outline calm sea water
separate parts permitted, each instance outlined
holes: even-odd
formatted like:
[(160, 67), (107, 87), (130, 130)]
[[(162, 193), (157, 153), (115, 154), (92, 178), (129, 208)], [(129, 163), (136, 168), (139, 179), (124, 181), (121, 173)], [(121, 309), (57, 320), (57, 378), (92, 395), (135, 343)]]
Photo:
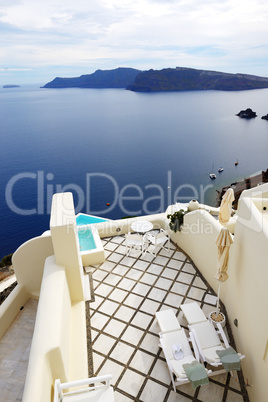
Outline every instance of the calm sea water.
[[(42, 89), (37, 86), (27, 86), (19, 88), (0, 89), (1, 170), (0, 181), (1, 188), (0, 209), (1, 220), (0, 231), (0, 257), (12, 252), (25, 241), (49, 229), (49, 218), (52, 194), (59, 191), (73, 191), (76, 212), (83, 212), (114, 219), (124, 216), (163, 212), (171, 200), (188, 201), (193, 198), (214, 205), (216, 198), (216, 189), (267, 168), (268, 134), (268, 122), (260, 119), (268, 112), (268, 89), (238, 92), (202, 91), (141, 94), (119, 89)], [(235, 114), (248, 107), (257, 112), (258, 117), (249, 121), (238, 118)], [(218, 179), (211, 181), (208, 174), (214, 167)], [(221, 165), (225, 170), (220, 174), (216, 172)], [(240, 164), (235, 168), (234, 162), (238, 159)]]

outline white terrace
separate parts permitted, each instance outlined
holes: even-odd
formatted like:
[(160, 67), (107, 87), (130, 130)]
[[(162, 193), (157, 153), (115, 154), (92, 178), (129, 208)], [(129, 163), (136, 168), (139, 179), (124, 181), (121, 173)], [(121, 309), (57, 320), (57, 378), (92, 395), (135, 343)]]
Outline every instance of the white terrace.
[[(180, 304), (196, 300), (207, 316), (214, 307), (215, 295), (218, 284), (214, 278), (216, 269), (217, 249), (215, 240), (221, 228), (220, 224), (207, 210), (199, 209), (185, 215), (184, 231), (170, 234), (172, 245), (170, 253), (162, 251), (155, 258), (149, 254), (137, 257), (125, 256), (124, 236), (129, 230), (132, 219), (108, 222), (96, 225), (104, 250), (104, 256), (100, 253), (85, 273), (79, 248), (72, 198), (70, 193), (54, 195), (50, 227), (50, 231), (23, 244), (14, 254), (13, 261), (18, 284), (0, 307), (1, 396), (4, 400), (43, 401), (53, 401), (55, 380), (59, 378), (63, 382), (79, 380), (94, 376), (111, 374), (115, 401), (161, 401), (211, 400), (208, 395), (213, 395), (213, 401), (238, 401), (247, 400), (247, 393), (251, 401), (264, 401), (268, 393), (267, 375), (268, 365), (268, 322), (264, 318), (268, 303), (267, 281), (268, 201), (268, 185), (262, 185), (255, 189), (244, 191), (239, 202), (234, 239), (230, 254), (228, 281), (221, 288), (221, 299), (225, 306), (228, 317), (227, 331), (231, 344), (247, 356), (242, 362), (243, 375), (231, 377), (227, 374), (211, 377), (208, 385), (203, 386), (194, 391), (189, 384), (178, 386), (176, 394), (173, 390), (166, 363), (159, 345), (158, 328), (154, 315), (156, 311), (172, 308), (183, 327), (187, 326), (180, 309)], [(165, 214), (146, 216), (156, 229), (163, 228), (168, 230), (168, 222)]]

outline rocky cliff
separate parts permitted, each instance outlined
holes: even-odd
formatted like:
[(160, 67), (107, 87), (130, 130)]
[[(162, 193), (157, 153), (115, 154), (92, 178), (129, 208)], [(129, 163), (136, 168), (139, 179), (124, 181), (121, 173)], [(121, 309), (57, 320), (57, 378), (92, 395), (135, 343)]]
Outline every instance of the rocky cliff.
[(170, 68), (159, 70), (151, 70), (142, 72), (138, 74), (133, 85), (130, 85), (126, 88), (133, 91), (145, 92), (158, 91), (173, 91), (196, 90), (223, 90), (227, 91), (255, 89), (264, 88), (268, 88), (268, 78), (244, 74), (235, 74), (204, 70), (200, 70), (189, 68), (178, 67), (174, 69)]
[(46, 84), (43, 88), (69, 88), (73, 87), (84, 88), (125, 88), (130, 85), (134, 83), (136, 77), (140, 70), (129, 68), (119, 68), (112, 70), (98, 70), (92, 74), (84, 75), (79, 77), (69, 78), (63, 78), (57, 77), (52, 81)]

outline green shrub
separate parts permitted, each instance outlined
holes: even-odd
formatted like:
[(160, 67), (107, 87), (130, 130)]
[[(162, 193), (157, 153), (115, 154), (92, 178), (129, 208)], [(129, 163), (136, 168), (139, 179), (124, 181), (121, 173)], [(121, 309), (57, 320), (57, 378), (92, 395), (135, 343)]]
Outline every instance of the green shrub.
[(181, 210), (175, 212), (172, 214), (168, 214), (167, 217), (170, 221), (169, 225), (170, 229), (176, 232), (181, 230), (181, 226), (183, 225), (184, 217), (184, 215), (189, 211), (186, 211), (182, 209), (179, 209)]
[(4, 256), (0, 262), (0, 265), (1, 267), (8, 266), (12, 265), (12, 257), (13, 253), (5, 256)]

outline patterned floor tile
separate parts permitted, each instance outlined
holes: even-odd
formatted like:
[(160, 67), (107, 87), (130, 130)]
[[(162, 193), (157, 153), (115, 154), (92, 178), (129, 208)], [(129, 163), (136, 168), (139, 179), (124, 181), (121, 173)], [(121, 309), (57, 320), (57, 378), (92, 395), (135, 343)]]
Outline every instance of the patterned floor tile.
[(157, 335), (153, 335), (149, 333), (147, 333), (142, 342), (140, 346), (140, 348), (145, 350), (151, 353), (156, 355), (159, 350), (159, 338)]
[(141, 329), (136, 328), (131, 325), (129, 325), (124, 333), (121, 338), (123, 340), (128, 343), (133, 345), (134, 346), (138, 345), (138, 344), (143, 336), (144, 336), (144, 331)]
[(115, 343), (117, 341), (109, 336), (102, 334), (100, 334), (93, 343), (93, 351), (98, 352), (101, 354), (108, 355), (109, 352)]
[(126, 370), (126, 371), (118, 385), (119, 389), (124, 391), (134, 397), (136, 397), (138, 394), (142, 385), (145, 380), (145, 377), (141, 375), (130, 369)]
[(104, 333), (111, 335), (115, 337), (119, 338), (122, 333), (125, 329), (126, 328), (126, 324), (121, 322), (121, 321), (115, 319), (111, 319), (104, 329)]
[(115, 385), (118, 379), (122, 373), (124, 369), (125, 368), (117, 363), (116, 363), (109, 359), (107, 359), (102, 367), (98, 373), (99, 376), (104, 375), (105, 375), (108, 373), (112, 373), (112, 377), (113, 375), (111, 382), (112, 385)]
[(151, 367), (154, 360), (154, 357), (151, 355), (140, 350), (137, 350), (137, 351), (132, 359), (130, 363), (130, 367), (135, 369), (147, 375)]
[(135, 350), (135, 348), (131, 346), (119, 341), (116, 345), (112, 352), (111, 351), (110, 358), (111, 358), (121, 363), (126, 364)]
[[(194, 391), (190, 383), (182, 385), (174, 392), (172, 386), (171, 379), (163, 353), (159, 346), (159, 333), (160, 329), (154, 315), (156, 311), (172, 309), (188, 335), (187, 323), (179, 307), (181, 303), (196, 301), (207, 315), (211, 308), (211, 300), (215, 297), (212, 291), (200, 276), (196, 268), (186, 256), (172, 245), (172, 250), (169, 256), (165, 251), (161, 250), (156, 258), (148, 254), (138, 257), (121, 255), (119, 259), (119, 246), (109, 257), (110, 262), (102, 264), (108, 275), (99, 273), (96, 277), (99, 281), (95, 291), (96, 295), (91, 307), (99, 309), (99, 315), (92, 314), (92, 326), (95, 324), (93, 350), (96, 343), (99, 352), (95, 351), (93, 360), (99, 365), (102, 374), (114, 373), (115, 394), (119, 401), (145, 401), (170, 402), (192, 400), (198, 396), (198, 401), (208, 401), (213, 392), (213, 402), (222, 402), (225, 386), (230, 401), (239, 402), (243, 400), (238, 379), (231, 379), (229, 384), (223, 374), (223, 382), (211, 380), (209, 385)], [(110, 349), (105, 360), (101, 360), (101, 340), (105, 348)], [(110, 337), (112, 340), (101, 337), (100, 332), (104, 336)], [(121, 244), (118, 236), (116, 244)], [(116, 305), (120, 306), (117, 310), (113, 310)], [(97, 272), (97, 268), (93, 273), (93, 277)], [(120, 250), (124, 252), (123, 244)], [(122, 279), (116, 280), (119, 275)], [(118, 254), (114, 258), (112, 254)], [(107, 301), (113, 301), (114, 305)]]
[(164, 387), (161, 385), (149, 379), (146, 384), (141, 395), (140, 400), (144, 402), (153, 401), (163, 401), (167, 393), (168, 389), (169, 388)]

